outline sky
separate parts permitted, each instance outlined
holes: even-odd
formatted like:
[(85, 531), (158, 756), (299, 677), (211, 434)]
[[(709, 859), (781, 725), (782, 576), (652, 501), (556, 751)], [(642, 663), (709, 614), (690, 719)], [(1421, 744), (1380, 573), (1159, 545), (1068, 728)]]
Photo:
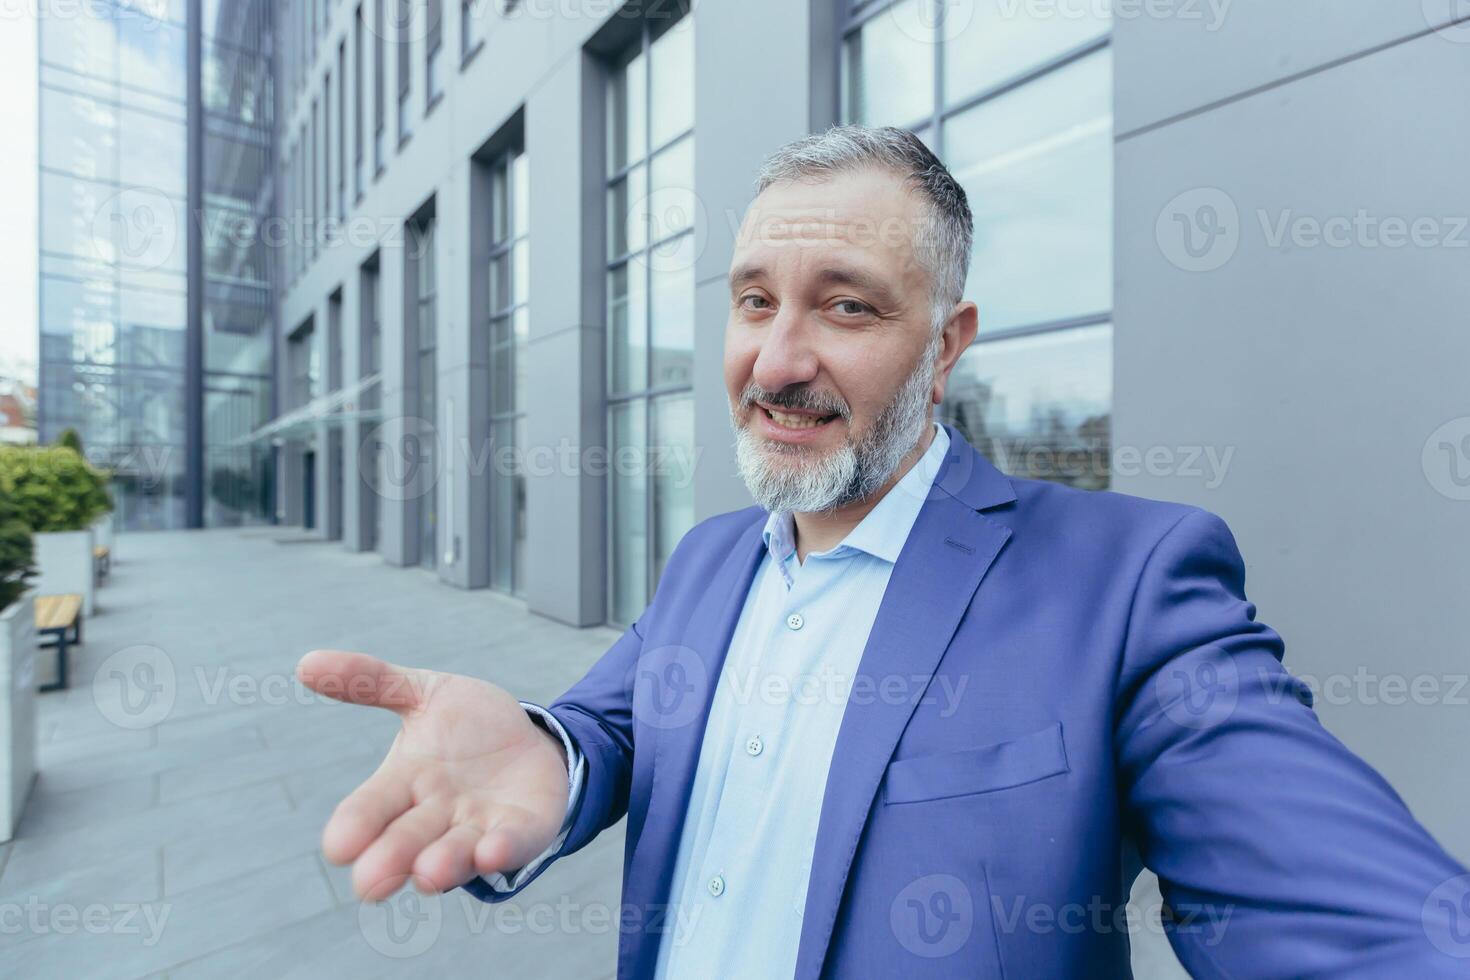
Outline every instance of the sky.
[(0, 131), (6, 134), (4, 150), (0, 154), (0, 376), (20, 378), (34, 384), (36, 375), (38, 307), (37, 230), (37, 31), (33, 4), (7, 4), (0, 8), (0, 93)]

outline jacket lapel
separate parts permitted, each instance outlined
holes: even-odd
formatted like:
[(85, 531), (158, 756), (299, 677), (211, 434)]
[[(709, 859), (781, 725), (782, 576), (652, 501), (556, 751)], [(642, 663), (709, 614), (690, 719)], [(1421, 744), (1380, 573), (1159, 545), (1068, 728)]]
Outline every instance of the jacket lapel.
[[(1009, 530), (978, 512), (1016, 499), (1009, 481), (948, 425), (951, 448), (893, 569), (860, 662), (859, 673), (868, 690), (883, 690), (883, 678), (898, 677), (926, 688), (979, 584), (1011, 534)], [(822, 805), (795, 973), (798, 980), (815, 980), (820, 975), (854, 854), (883, 774), (919, 698), (851, 699), (846, 707), (833, 754)]]
[[(695, 769), (716, 687), (741, 612), (764, 551), (763, 530), (765, 518), (763, 511), (740, 536), (693, 608), (679, 648), (663, 648), (677, 662), (694, 703), (680, 707), (670, 723), (652, 730), (655, 737), (654, 773), (647, 812), (633, 849), (629, 852), (624, 902), (653, 912), (667, 904), (682, 829), (694, 780)], [(640, 931), (633, 934), (640, 941), (621, 944), (619, 976), (652, 977), (661, 933)], [(639, 670), (651, 669), (663, 674), (672, 662), (640, 662)], [(645, 838), (655, 843), (648, 849), (639, 846)]]

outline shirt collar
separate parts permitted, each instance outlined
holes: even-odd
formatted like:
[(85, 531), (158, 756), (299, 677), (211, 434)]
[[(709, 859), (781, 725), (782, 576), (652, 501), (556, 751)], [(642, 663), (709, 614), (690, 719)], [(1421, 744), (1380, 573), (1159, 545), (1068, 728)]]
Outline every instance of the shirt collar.
[[(808, 557), (839, 556), (849, 550), (860, 551), (889, 562), (895, 562), (927, 497), (948, 450), (950, 439), (943, 426), (934, 422), (934, 437), (924, 454), (840, 543), (828, 552), (812, 553)], [(780, 564), (794, 555), (795, 520), (789, 511), (770, 513), (762, 532), (767, 551)]]

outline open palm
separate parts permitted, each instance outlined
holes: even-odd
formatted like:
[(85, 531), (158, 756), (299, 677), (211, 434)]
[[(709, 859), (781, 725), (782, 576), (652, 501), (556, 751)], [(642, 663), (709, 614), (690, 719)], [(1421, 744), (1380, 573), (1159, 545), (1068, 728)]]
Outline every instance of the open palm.
[(355, 893), (366, 899), (384, 899), (410, 879), (422, 890), (449, 891), (479, 874), (514, 871), (534, 859), (557, 835), (569, 800), (565, 756), (560, 743), (531, 721), (515, 698), (497, 686), (475, 678), (396, 666), (365, 654), (320, 649), (304, 656), (296, 671), (301, 681), (317, 692), (346, 702), (392, 709), (402, 720), (402, 727), (378, 770), (338, 805), (323, 831), (323, 851), (328, 860), (338, 864), (352, 863)]

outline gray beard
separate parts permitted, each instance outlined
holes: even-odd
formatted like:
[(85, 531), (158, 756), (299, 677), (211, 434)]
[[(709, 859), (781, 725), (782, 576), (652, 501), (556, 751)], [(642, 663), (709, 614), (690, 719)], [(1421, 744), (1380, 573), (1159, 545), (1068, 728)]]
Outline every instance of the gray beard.
[(887, 483), (905, 457), (920, 442), (927, 422), (935, 361), (943, 336), (935, 334), (912, 372), (887, 408), (881, 413), (868, 433), (858, 440), (848, 439), (840, 448), (820, 457), (810, 458), (804, 447), (790, 447), (761, 438), (739, 423), (732, 408), (731, 419), (736, 439), (736, 457), (741, 476), (755, 501), (769, 512), (823, 513), (871, 496)]

